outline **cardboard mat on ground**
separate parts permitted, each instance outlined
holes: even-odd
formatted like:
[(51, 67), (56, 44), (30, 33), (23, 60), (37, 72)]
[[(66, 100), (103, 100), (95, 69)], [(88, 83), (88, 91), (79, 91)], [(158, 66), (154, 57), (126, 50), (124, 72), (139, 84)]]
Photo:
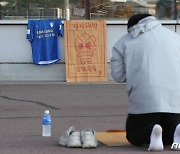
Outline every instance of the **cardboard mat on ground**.
[(102, 20), (70, 20), (64, 22), (65, 38), (65, 49), (66, 71), (66, 80), (69, 82), (78, 82), (107, 81), (107, 62), (106, 31), (106, 21)]
[(110, 132), (112, 131), (109, 131), (105, 132), (97, 132), (96, 135), (97, 140), (102, 143), (108, 146), (131, 146), (131, 145), (126, 138), (126, 132), (124, 131), (116, 131), (112, 132), (114, 131)]

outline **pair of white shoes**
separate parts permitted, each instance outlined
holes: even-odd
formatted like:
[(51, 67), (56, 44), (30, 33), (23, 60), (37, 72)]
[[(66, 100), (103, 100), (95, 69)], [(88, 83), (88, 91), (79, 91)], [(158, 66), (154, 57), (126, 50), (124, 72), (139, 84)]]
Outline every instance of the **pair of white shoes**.
[(79, 147), (86, 148), (96, 148), (98, 144), (98, 141), (96, 139), (96, 134), (95, 130), (89, 129), (88, 129), (81, 131), (75, 130), (75, 128), (71, 126), (60, 138), (59, 140), (59, 144), (62, 146), (65, 146), (71, 148)]

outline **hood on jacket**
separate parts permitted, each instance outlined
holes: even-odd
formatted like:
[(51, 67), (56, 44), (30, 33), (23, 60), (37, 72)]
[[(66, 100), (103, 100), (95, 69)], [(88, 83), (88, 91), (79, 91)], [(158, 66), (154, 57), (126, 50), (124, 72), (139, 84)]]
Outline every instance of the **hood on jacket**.
[(141, 20), (135, 25), (128, 29), (128, 33), (130, 33), (133, 38), (134, 38), (140, 35), (140, 34), (148, 31), (161, 24), (155, 17), (151, 16), (148, 16), (150, 17), (147, 17)]

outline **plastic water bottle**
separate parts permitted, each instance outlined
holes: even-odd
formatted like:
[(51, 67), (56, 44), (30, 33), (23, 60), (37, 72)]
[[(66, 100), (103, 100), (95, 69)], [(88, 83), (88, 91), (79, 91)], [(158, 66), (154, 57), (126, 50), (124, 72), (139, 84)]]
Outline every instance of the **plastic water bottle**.
[(42, 136), (47, 136), (45, 137), (51, 136), (51, 116), (49, 112), (49, 110), (45, 110), (43, 117), (42, 121), (43, 120), (42, 124), (43, 122), (42, 127)]

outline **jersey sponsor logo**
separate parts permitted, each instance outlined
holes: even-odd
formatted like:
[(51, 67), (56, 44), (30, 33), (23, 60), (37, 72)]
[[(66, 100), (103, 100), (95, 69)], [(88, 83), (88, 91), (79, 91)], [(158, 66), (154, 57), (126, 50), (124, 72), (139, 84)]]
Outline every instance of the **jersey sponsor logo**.
[(45, 30), (40, 30), (35, 33), (39, 34), (42, 34), (53, 33), (53, 29), (47, 29)]

